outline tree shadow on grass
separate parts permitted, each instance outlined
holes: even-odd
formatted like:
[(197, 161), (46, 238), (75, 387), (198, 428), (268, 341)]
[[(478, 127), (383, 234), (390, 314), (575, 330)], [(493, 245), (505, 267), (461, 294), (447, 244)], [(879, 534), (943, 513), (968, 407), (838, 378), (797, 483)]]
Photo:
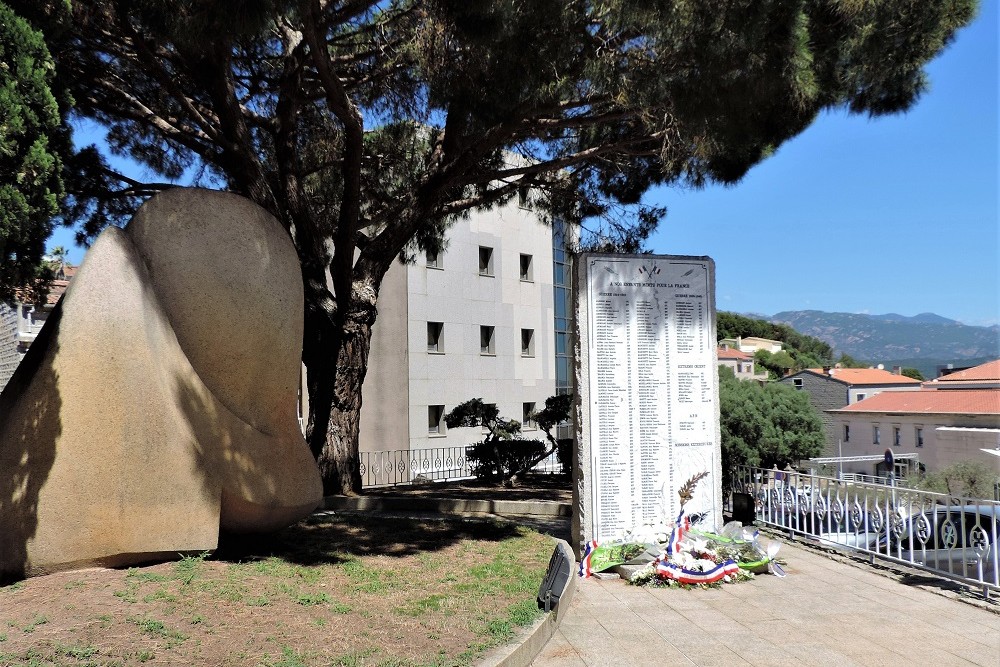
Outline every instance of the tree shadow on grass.
[(220, 544), (214, 559), (228, 561), (243, 561), (277, 557), (301, 565), (335, 564), (358, 557), (378, 555), (393, 557), (402, 557), (444, 549), (464, 540), (500, 542), (520, 536), (524, 529), (511, 523), (496, 521), (462, 521), (431, 519), (396, 518), (371, 515), (316, 515), (293, 526), (268, 535), (239, 535), (224, 533), (220, 536)]

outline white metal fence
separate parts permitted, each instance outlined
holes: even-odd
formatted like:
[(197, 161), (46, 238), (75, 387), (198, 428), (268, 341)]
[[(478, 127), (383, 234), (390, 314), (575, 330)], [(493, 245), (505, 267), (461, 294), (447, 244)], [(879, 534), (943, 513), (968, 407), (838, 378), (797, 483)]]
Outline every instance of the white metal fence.
[[(442, 481), (468, 479), (473, 476), (467, 454), (468, 447), (455, 446), (451, 447), (359, 453), (359, 465), (363, 488), (404, 484), (422, 480)], [(562, 466), (558, 459), (557, 453), (553, 452), (550, 456), (544, 459), (532, 468), (532, 472), (554, 474), (562, 473)]]
[(986, 597), (1000, 590), (1000, 501), (958, 497), (878, 483), (874, 484), (800, 473), (739, 466), (732, 492), (744, 494), (742, 501), (753, 503), (757, 521), (821, 543), (918, 568), (980, 588)]

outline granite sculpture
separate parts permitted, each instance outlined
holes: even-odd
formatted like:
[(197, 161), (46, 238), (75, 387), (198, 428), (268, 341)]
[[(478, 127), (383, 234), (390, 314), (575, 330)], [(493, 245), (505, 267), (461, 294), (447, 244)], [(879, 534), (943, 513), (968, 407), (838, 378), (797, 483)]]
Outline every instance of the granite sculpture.
[(323, 498), (319, 472), (297, 424), (296, 405), (303, 323), (302, 281), (296, 254), (285, 229), (261, 207), (233, 194), (180, 187), (150, 198), (124, 229), (109, 228), (98, 237), (70, 286), (0, 397), (0, 577), (9, 579), (90, 564), (121, 565), (216, 548), (220, 529), (243, 532), (269, 531), (289, 524), (310, 513)]

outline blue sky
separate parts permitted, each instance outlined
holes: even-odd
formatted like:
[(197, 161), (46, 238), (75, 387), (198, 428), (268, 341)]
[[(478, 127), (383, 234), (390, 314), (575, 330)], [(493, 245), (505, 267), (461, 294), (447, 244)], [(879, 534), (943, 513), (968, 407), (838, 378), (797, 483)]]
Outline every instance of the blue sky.
[[(694, 189), (663, 188), (651, 193), (649, 199), (668, 206), (668, 216), (648, 245), (661, 254), (709, 255), (716, 261), (718, 309), (770, 315), (783, 310), (815, 309), (836, 312), (899, 313), (907, 316), (931, 311), (972, 325), (996, 324), (1000, 319), (1000, 224), (998, 220), (998, 3), (994, 0), (983, 0), (981, 14), (928, 69), (932, 89), (907, 114), (876, 119), (839, 112), (825, 114), (800, 136), (782, 146), (776, 155), (756, 167), (737, 186)], [(59, 229), (49, 245), (73, 246), (72, 232)], [(83, 142), (99, 141), (86, 127), (77, 136)], [(79, 262), (83, 251), (73, 248), (70, 261)]]
[(932, 87), (907, 114), (876, 119), (839, 112), (823, 115), (809, 129), (781, 147), (775, 156), (757, 166), (737, 186), (695, 190), (659, 189), (649, 199), (668, 206), (668, 216), (648, 245), (656, 253), (708, 255), (716, 261), (718, 309), (771, 315), (784, 310), (814, 309), (833, 312), (914, 314), (932, 312), (970, 324), (996, 324), (1000, 318), (1000, 232), (998, 228), (998, 3), (994, 0), (983, 0), (980, 16), (927, 69)]

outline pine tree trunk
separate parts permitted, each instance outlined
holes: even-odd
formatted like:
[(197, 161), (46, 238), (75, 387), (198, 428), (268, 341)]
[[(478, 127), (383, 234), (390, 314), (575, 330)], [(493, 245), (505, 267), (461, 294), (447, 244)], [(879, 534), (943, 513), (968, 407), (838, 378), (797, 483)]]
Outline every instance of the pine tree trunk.
[(303, 357), (307, 367), (307, 383), (310, 401), (310, 415), (307, 436), (321, 473), (325, 495), (353, 495), (361, 492), (361, 480), (359, 462), (359, 433), (362, 387), (367, 369), (372, 329), (376, 313), (377, 290), (370, 281), (354, 284), (348, 312), (332, 320), (319, 311), (307, 307), (305, 348)]

